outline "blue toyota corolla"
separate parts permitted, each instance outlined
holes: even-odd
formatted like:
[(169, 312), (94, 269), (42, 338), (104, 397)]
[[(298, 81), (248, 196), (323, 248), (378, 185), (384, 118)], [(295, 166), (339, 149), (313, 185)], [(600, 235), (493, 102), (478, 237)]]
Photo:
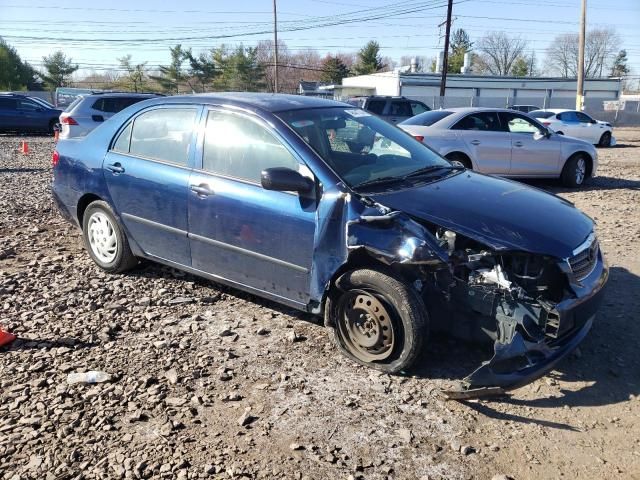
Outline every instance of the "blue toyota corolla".
[(591, 327), (608, 274), (591, 219), (563, 199), (515, 182), (479, 174), (450, 163), (404, 132), (361, 109), (334, 101), (287, 95), (232, 93), (167, 97), (140, 102), (120, 112), (84, 138), (61, 141), (53, 155), (53, 193), (61, 212), (81, 228), (88, 253), (99, 267), (110, 273), (125, 272), (143, 257), (322, 316), (342, 352), (359, 363), (393, 373), (408, 369), (427, 346), (428, 331), (441, 328), (465, 339), (491, 338), (495, 354), (448, 393), (457, 398), (519, 387), (546, 373), (584, 338)]

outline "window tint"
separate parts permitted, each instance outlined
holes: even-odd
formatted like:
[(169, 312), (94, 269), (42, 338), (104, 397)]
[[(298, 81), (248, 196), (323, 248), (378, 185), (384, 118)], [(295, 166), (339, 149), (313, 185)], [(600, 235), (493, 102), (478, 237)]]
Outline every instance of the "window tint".
[(577, 115), (576, 117), (576, 112), (571, 111), (569, 112), (564, 112), (559, 114), (558, 117), (561, 121), (572, 123), (578, 123), (579, 121)]
[(551, 112), (540, 110), (535, 110), (530, 112), (529, 111), (529, 115), (535, 118), (549, 118), (555, 115), (553, 112)]
[(505, 119), (509, 132), (514, 133), (521, 133), (532, 134), (538, 132), (542, 133), (542, 130), (531, 120), (526, 119), (524, 116), (508, 113), (503, 114), (503, 119)]
[(412, 112), (412, 116), (413, 116), (424, 113), (425, 112), (430, 111), (430, 108), (420, 102), (414, 101), (410, 101), (410, 105)]
[(130, 147), (131, 154), (173, 163), (181, 165), (186, 165), (188, 161), (188, 153), (197, 111), (196, 109), (177, 108), (168, 108), (149, 111), (137, 117), (134, 121)]
[(0, 108), (5, 109), (11, 110), (15, 110), (17, 106), (17, 101), (13, 98), (0, 98)]
[(111, 113), (116, 113), (133, 104), (146, 99), (141, 97), (108, 97), (104, 98), (100, 98), (93, 104), (92, 108), (101, 111)]
[(496, 112), (478, 112), (473, 114), (468, 115), (455, 124), (451, 129), (458, 130), (492, 131), (503, 131), (502, 129)]
[(402, 125), (411, 125), (430, 126), (452, 114), (454, 112), (443, 110), (435, 110), (423, 113), (408, 119), (400, 123)]
[(113, 146), (113, 150), (125, 153), (129, 152), (130, 141), (132, 126), (131, 122), (121, 133)]
[(29, 111), (35, 111), (41, 108), (43, 108), (37, 104), (36, 103), (29, 100), (22, 99), (18, 99), (18, 110)]
[(369, 111), (373, 113), (378, 115), (382, 115), (383, 113), (386, 102), (385, 100), (371, 100), (366, 108)]
[(207, 119), (203, 157), (203, 169), (210, 172), (246, 180), (259, 184), (262, 170), (274, 167), (285, 167), (298, 170), (299, 164), (295, 157), (288, 151), (282, 143), (263, 126), (254, 120), (242, 115), (217, 111), (210, 111)]
[(407, 101), (392, 101), (390, 107), (390, 111), (389, 115), (396, 116), (403, 116), (408, 117), (412, 116), (411, 104)]
[(593, 123), (592, 118), (585, 114), (581, 112), (576, 112), (576, 116), (579, 122), (580, 121), (582, 123)]

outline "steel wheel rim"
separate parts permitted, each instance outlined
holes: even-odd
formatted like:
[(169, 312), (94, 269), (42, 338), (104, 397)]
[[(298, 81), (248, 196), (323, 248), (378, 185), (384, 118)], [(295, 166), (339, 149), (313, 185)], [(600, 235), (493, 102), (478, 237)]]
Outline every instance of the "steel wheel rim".
[(108, 264), (115, 260), (118, 250), (118, 241), (113, 224), (107, 216), (101, 212), (96, 212), (90, 216), (87, 227), (87, 232), (90, 246), (93, 253), (101, 262)]
[(586, 170), (586, 164), (585, 159), (581, 158), (577, 160), (575, 178), (577, 184), (581, 184), (583, 181), (585, 176)]
[(364, 362), (385, 361), (392, 353), (396, 344), (394, 325), (394, 319), (382, 299), (371, 292), (360, 290), (352, 290), (342, 295), (338, 308), (338, 328), (344, 344), (355, 357)]

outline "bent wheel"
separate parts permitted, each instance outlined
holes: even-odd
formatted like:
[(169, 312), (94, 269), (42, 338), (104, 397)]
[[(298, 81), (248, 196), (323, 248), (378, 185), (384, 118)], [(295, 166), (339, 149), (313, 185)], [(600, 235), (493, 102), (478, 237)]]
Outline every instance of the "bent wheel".
[(349, 271), (337, 280), (337, 288), (328, 296), (325, 306), (325, 324), (332, 328), (335, 343), (345, 355), (358, 363), (390, 373), (397, 373), (410, 367), (418, 357), (427, 334), (428, 315), (421, 299), (413, 288), (395, 275), (369, 269)]

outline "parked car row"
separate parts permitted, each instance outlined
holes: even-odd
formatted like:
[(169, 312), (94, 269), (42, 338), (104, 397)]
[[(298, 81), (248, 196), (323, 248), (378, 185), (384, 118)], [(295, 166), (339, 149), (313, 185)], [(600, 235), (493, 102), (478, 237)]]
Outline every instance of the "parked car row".
[[(428, 331), (444, 329), (462, 338), (494, 341), (494, 356), (465, 378), (460, 388), (447, 392), (457, 398), (518, 387), (542, 376), (579, 344), (590, 329), (609, 274), (596, 238), (593, 221), (561, 198), (515, 182), (474, 172), (452, 163), (392, 125), (365, 110), (339, 102), (300, 96), (239, 93), (155, 98), (131, 105), (81, 139), (60, 140), (53, 155), (53, 195), (61, 212), (82, 230), (86, 248), (93, 261), (106, 272), (125, 272), (144, 257), (323, 317), (339, 349), (353, 361), (391, 373), (407, 370), (427, 348)], [(480, 167), (486, 154), (503, 154), (497, 145), (525, 150), (536, 141), (565, 155), (577, 146), (567, 137), (544, 135), (546, 128), (534, 120), (511, 110), (452, 110), (421, 113), (432, 124), (426, 135), (453, 135)], [(593, 159), (591, 174), (596, 169), (595, 153), (589, 144), (575, 140)], [(495, 165), (509, 175), (513, 162)], [(548, 170), (557, 173), (559, 159)]]

